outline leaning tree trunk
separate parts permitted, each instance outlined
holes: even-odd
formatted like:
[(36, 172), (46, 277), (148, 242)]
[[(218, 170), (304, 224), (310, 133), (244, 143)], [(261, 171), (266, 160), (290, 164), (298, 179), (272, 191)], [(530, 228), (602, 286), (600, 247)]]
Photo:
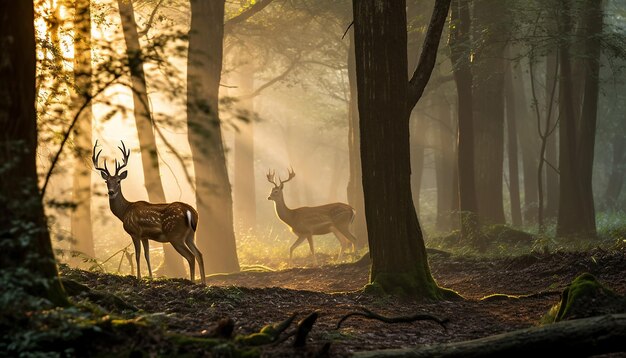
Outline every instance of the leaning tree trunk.
[(0, 6), (0, 51), (4, 59), (0, 62), (0, 115), (0, 163), (2, 163), (2, 175), (0, 175), (0, 245), (3, 249), (0, 259), (0, 268), (11, 280), (3, 283), (3, 289), (8, 289), (8, 284), (20, 287), (30, 293), (46, 299), (57, 305), (67, 305), (68, 301), (59, 279), (38, 185), (38, 179), (36, 163), (37, 137), (37, 119), (35, 107), (35, 91), (36, 53), (33, 2), (23, 1), (1, 1)]
[(233, 207), (230, 182), (228, 176), (219, 115), (218, 99), (223, 55), (224, 1), (211, 1), (191, 0), (191, 23), (189, 33), (189, 49), (187, 79), (187, 108), (188, 136), (192, 154), (196, 179), (196, 194), (199, 219), (197, 235), (199, 248), (204, 255), (207, 273), (239, 271), (233, 223)]
[(358, 246), (362, 247), (368, 244), (367, 226), (366, 225), (363, 192), (361, 168), (360, 147), (359, 122), (359, 117), (357, 99), (356, 66), (355, 59), (354, 36), (354, 32), (350, 30), (350, 46), (348, 50), (348, 73), (350, 94), (348, 111), (349, 147), (350, 175), (347, 188), (347, 192), (348, 202), (356, 211), (352, 229), (357, 239)]
[(457, 145), (457, 159), (460, 217), (461, 236), (462, 240), (479, 246), (478, 223), (475, 187), (473, 103), (472, 96), (473, 78), (471, 73), (469, 48), (470, 20), (469, 4), (467, 0), (454, 0), (451, 10), (451, 20), (449, 44), (450, 48), (450, 57), (453, 64), (453, 74), (457, 91), (457, 112), (458, 122)]
[(506, 21), (502, 20), (506, 13), (506, 4), (502, 1), (479, 0), (474, 2), (474, 32), (478, 34), (482, 47), (475, 52), (473, 64), (474, 86), (473, 97), (474, 103), (475, 147), (476, 191), (479, 215), (484, 224), (496, 224), (505, 223), (503, 196), (504, 117), (504, 78), (505, 70), (504, 51), (506, 44)]
[(391, 293), (404, 294), (425, 298), (438, 299), (448, 296), (446, 291), (438, 287), (430, 273), (422, 233), (412, 200), (410, 176), (409, 114), (421, 96), (434, 66), (439, 41), (449, 6), (449, 0), (437, 1), (418, 67), (410, 82), (406, 85), (407, 63), (407, 34), (405, 1), (374, 2), (366, 0), (354, 0), (353, 5), (359, 114), (360, 118), (361, 153), (366, 216), (372, 262), (369, 288)]
[[(75, 150), (73, 182), (73, 202), (75, 206), (71, 215), (71, 231), (72, 237), (71, 252), (80, 253), (91, 258), (95, 257), (91, 215), (91, 167), (88, 158), (91, 151), (92, 139), (92, 109), (90, 103), (80, 113), (73, 133)], [(79, 111), (83, 104), (91, 101), (92, 91), (91, 21), (90, 0), (77, 0), (74, 5), (74, 74), (75, 90), (72, 100), (73, 112)], [(79, 257), (75, 257), (70, 261), (75, 265), (81, 265), (84, 261)]]
[[(150, 203), (165, 203), (166, 199), (161, 179), (154, 129), (155, 123), (152, 117), (147, 90), (143, 60), (132, 1), (118, 0), (119, 9), (126, 46), (126, 50), (131, 77), (131, 87), (133, 94), (134, 113), (140, 148), (145, 185)], [(157, 268), (156, 272), (171, 277), (186, 277), (186, 273), (181, 256), (170, 244), (163, 243), (164, 261), (161, 267)]]

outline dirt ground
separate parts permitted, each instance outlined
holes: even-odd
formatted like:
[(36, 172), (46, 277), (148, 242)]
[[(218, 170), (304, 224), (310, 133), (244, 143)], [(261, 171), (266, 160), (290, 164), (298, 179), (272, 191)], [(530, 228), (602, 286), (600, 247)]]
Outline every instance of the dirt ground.
[[(468, 340), (537, 325), (540, 319), (559, 298), (559, 292), (581, 272), (590, 272), (611, 288), (622, 294), (626, 294), (626, 250), (610, 251), (597, 249), (590, 252), (537, 254), (511, 258), (491, 259), (437, 255), (430, 255), (430, 263), (433, 275), (441, 286), (454, 289), (467, 299), (462, 301), (448, 302), (418, 302), (408, 299), (366, 296), (359, 291), (368, 281), (368, 266), (355, 264), (327, 265), (311, 268), (295, 268), (272, 272), (242, 272), (237, 274), (210, 276), (206, 287), (180, 279), (137, 280), (130, 276), (107, 275), (84, 271), (64, 269), (63, 275), (85, 284), (91, 288), (116, 294), (131, 304), (146, 312), (158, 315), (168, 330), (196, 335), (211, 329), (220, 318), (229, 317), (235, 321), (235, 335), (252, 334), (267, 324), (281, 322), (297, 311), (299, 319), (314, 311), (319, 312), (319, 317), (309, 336), (306, 349), (292, 348), (292, 338), (278, 345), (269, 345), (261, 348), (263, 356), (319, 356), (326, 343), (330, 342), (330, 356), (349, 356), (352, 352), (386, 348), (400, 348), (432, 343)], [(362, 306), (382, 315), (395, 316), (428, 313), (448, 320), (447, 329), (428, 321), (392, 324), (352, 317), (344, 322), (338, 331), (334, 328), (340, 317)], [(538, 294), (517, 299), (491, 300), (479, 300), (485, 296), (496, 293), (516, 295)]]

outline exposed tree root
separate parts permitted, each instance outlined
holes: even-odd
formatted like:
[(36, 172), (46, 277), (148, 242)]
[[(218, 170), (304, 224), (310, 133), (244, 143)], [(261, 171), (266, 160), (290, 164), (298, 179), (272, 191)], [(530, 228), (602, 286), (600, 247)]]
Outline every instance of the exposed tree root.
[(446, 329), (445, 323), (447, 323), (449, 319), (442, 319), (432, 315), (428, 314), (416, 314), (408, 316), (386, 317), (373, 312), (368, 309), (364, 307), (359, 307), (359, 311), (354, 311), (349, 313), (345, 315), (337, 322), (336, 329), (339, 329), (342, 323), (350, 317), (355, 316), (359, 316), (370, 319), (375, 319), (387, 323), (407, 323), (424, 320), (433, 321), (437, 323)]

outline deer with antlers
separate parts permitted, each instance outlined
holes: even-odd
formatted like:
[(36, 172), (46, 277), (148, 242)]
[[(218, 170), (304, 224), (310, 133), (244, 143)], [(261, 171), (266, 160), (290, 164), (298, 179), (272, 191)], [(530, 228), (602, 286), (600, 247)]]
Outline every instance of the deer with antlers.
[(286, 206), (283, 195), (284, 184), (295, 177), (295, 173), (292, 168), (288, 170), (288, 178), (284, 180), (279, 179), (279, 184), (274, 180), (275, 172), (269, 171), (267, 175), (267, 180), (274, 185), (267, 200), (275, 201), (275, 209), (278, 216), (281, 220), (290, 227), (293, 233), (298, 237), (290, 249), (289, 259), (292, 260), (293, 252), (305, 239), (308, 241), (311, 253), (316, 266), (317, 262), (314, 250), (313, 235), (320, 235), (327, 234), (332, 232), (340, 242), (341, 246), (338, 259), (340, 259), (346, 247), (351, 244), (354, 253), (356, 242), (356, 237), (350, 232), (349, 227), (354, 218), (355, 212), (352, 207), (344, 203), (334, 203), (312, 207), (303, 207), (291, 209)]
[(194, 208), (187, 204), (180, 202), (153, 204), (145, 201), (129, 202), (122, 193), (121, 186), (121, 181), (127, 177), (127, 171), (119, 172), (127, 166), (130, 153), (123, 144), (118, 148), (124, 156), (120, 165), (115, 158), (115, 175), (110, 175), (105, 159), (103, 168), (98, 165), (101, 149), (96, 155), (97, 140), (93, 149), (92, 159), (95, 169), (100, 172), (107, 185), (110, 208), (113, 214), (122, 221), (124, 230), (131, 236), (134, 245), (137, 268), (137, 278), (140, 279), (140, 263), (141, 245), (143, 245), (144, 252), (150, 278), (152, 278), (149, 253), (149, 240), (165, 243), (169, 242), (188, 262), (190, 269), (190, 279), (194, 282), (195, 274), (195, 260), (198, 261), (202, 283), (206, 283), (202, 254), (196, 246), (194, 240), (195, 232), (198, 221), (198, 213)]

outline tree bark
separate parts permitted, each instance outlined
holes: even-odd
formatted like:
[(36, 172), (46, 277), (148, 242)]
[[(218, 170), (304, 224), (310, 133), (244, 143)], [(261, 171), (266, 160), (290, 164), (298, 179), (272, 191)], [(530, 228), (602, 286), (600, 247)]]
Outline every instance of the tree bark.
[[(138, 34), (132, 1), (118, 0), (120, 15), (126, 46), (126, 51), (131, 77), (131, 87), (133, 94), (133, 108), (140, 148), (145, 185), (148, 195), (148, 200), (152, 203), (165, 203), (166, 199), (161, 179), (156, 141), (153, 128), (156, 124), (153, 119), (149, 102), (145, 73), (143, 67), (144, 63)], [(171, 277), (186, 277), (186, 273), (181, 256), (170, 244), (164, 243), (163, 247), (164, 253), (164, 261), (161, 267), (157, 268), (156, 272)]]
[[(72, 236), (71, 251), (83, 254), (91, 258), (95, 257), (91, 215), (91, 167), (88, 158), (91, 151), (92, 139), (92, 108), (90, 103), (80, 113), (73, 133), (74, 144), (73, 202), (75, 206), (71, 216), (71, 232)], [(76, 91), (74, 91), (72, 101), (73, 112), (79, 111), (84, 102), (91, 102), (92, 90), (91, 21), (90, 0), (77, 0), (74, 4), (74, 81)], [(84, 262), (79, 256), (70, 260), (75, 265), (80, 265)]]
[(353, 232), (357, 239), (358, 246), (363, 247), (368, 244), (367, 225), (366, 225), (362, 178), (361, 165), (358, 103), (355, 54), (354, 35), (353, 29), (350, 33), (350, 46), (348, 50), (348, 72), (350, 95), (348, 112), (349, 146), (350, 176), (347, 188), (347, 196), (349, 204), (355, 209), (355, 218), (352, 226)]
[(506, 21), (502, 20), (506, 13), (506, 7), (505, 2), (498, 0), (479, 0), (474, 2), (474, 29), (483, 45), (475, 52), (473, 64), (474, 86), (473, 96), (474, 106), (474, 130), (476, 190), (479, 217), (484, 224), (501, 224), (505, 223), (503, 196), (504, 117), (504, 79), (505, 69), (504, 52), (506, 44)]
[(450, 221), (453, 208), (452, 207), (453, 202), (452, 197), (454, 190), (453, 188), (454, 182), (453, 178), (455, 174), (453, 169), (454, 151), (453, 145), (454, 139), (452, 124), (452, 119), (445, 98), (439, 97), (437, 101), (436, 111), (438, 120), (438, 126), (437, 137), (439, 143), (435, 157), (435, 161), (437, 185), (437, 211), (436, 226), (439, 231), (446, 231), (450, 230)]
[[(547, 219), (552, 219), (556, 218), (558, 213), (559, 191), (559, 173), (554, 169), (558, 168), (557, 141), (557, 135), (558, 131), (555, 130), (547, 139), (546, 143), (545, 160), (549, 164), (546, 170), (546, 204), (543, 216)], [(549, 106), (552, 105), (552, 109), (550, 114), (551, 122), (554, 123), (558, 118), (558, 104), (555, 100), (551, 105), (549, 102), (552, 95), (552, 91), (558, 89), (553, 86), (558, 86), (555, 81), (558, 75), (558, 68), (556, 51), (550, 51), (546, 58), (546, 119)]]
[(624, 351), (624, 341), (626, 337), (626, 314), (617, 314), (579, 319), (537, 327), (528, 328), (468, 341), (427, 345), (418, 348), (382, 350), (356, 353), (355, 357), (363, 358), (384, 357), (491, 357), (518, 356), (577, 356), (584, 357)]
[(39, 192), (36, 162), (37, 138), (37, 119), (35, 107), (35, 80), (36, 68), (34, 16), (33, 2), (23, 1), (2, 1), (0, 5), (0, 53), (4, 54), (0, 65), (0, 122), (0, 161), (3, 165), (0, 181), (0, 244), (3, 248), (3, 252), (0, 256), (0, 269), (7, 272), (14, 271), (12, 283), (23, 286), (27, 292), (46, 299), (57, 305), (67, 305), (68, 301), (59, 279), (46, 222), (42, 200)]
[(624, 175), (626, 171), (626, 134), (626, 128), (625, 121), (621, 121), (621, 124), (613, 135), (612, 142), (612, 160), (611, 171), (604, 197), (605, 206), (610, 209), (614, 210), (618, 210), (618, 199), (622, 190), (624, 179)]
[(469, 4), (467, 0), (454, 0), (451, 10), (451, 23), (449, 44), (451, 61), (453, 65), (453, 73), (457, 91), (457, 115), (458, 119), (457, 150), (458, 154), (457, 159), (460, 217), (461, 237), (464, 241), (476, 244), (479, 239), (477, 209), (475, 185), (473, 105), (472, 95), (473, 82), (470, 64), (470, 56), (467, 50), (470, 45), (470, 21)]
[(412, 128), (410, 136), (410, 144), (411, 182), (411, 186), (413, 201), (417, 215), (420, 213), (420, 199), (421, 189), (424, 167), (424, 158), (426, 135), (428, 129), (425, 116), (416, 114), (413, 112), (409, 123)]
[(407, 85), (401, 85), (407, 81), (407, 34), (405, 1), (374, 2), (367, 0), (354, 0), (353, 5), (356, 61), (360, 123), (361, 153), (366, 216), (372, 264), (369, 289), (433, 299), (445, 298), (450, 294), (437, 286), (430, 272), (422, 233), (412, 200), (410, 177), (409, 113), (420, 98), (432, 71), (443, 26), (448, 13), (449, 1), (437, 1), (417, 69)]
[(219, 114), (218, 99), (223, 55), (224, 1), (209, 1), (191, 0), (191, 22), (189, 34), (189, 49), (187, 79), (188, 92), (187, 97), (188, 136), (192, 154), (196, 179), (196, 195), (199, 220), (197, 235), (199, 248), (204, 255), (207, 273), (239, 271), (233, 224), (233, 207), (230, 184), (227, 171)]

